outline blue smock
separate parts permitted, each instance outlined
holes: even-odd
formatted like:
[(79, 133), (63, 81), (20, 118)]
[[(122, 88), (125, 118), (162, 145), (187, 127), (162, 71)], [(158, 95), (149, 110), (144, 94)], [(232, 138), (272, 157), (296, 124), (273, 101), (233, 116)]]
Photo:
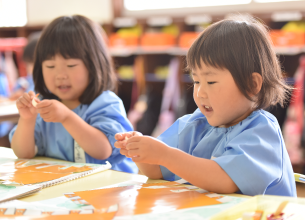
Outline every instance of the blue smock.
[[(171, 147), (179, 149), (193, 156), (207, 159), (211, 159), (218, 163), (221, 167), (230, 177), (238, 187), (241, 193), (252, 196), (260, 194), (264, 194), (286, 196), (296, 196), (296, 188), (293, 170), (277, 120), (273, 115), (263, 110), (258, 110), (251, 113), (247, 118), (235, 125), (227, 128), (219, 127), (214, 127), (208, 124), (206, 117), (198, 109), (192, 114), (184, 116), (179, 119), (166, 131), (157, 138)], [(163, 178), (171, 181), (181, 179), (165, 167), (160, 166)]]
[(4, 72), (0, 72), (0, 96), (7, 97), (9, 96), (9, 85), (8, 80)]
[[(114, 147), (115, 139), (114, 137), (116, 133), (132, 131), (133, 127), (126, 117), (126, 113), (121, 99), (114, 93), (110, 91), (105, 91), (100, 95), (89, 105), (85, 104), (81, 104), (76, 108), (72, 110), (74, 112), (83, 119), (87, 123), (103, 132), (107, 137), (112, 147), (112, 153), (110, 157), (105, 160), (98, 160), (85, 153), (86, 163), (104, 164), (106, 160), (111, 163), (112, 169), (132, 173), (137, 173), (138, 169), (135, 163), (131, 159), (120, 154), (120, 150)], [(35, 128), (35, 143), (38, 148), (37, 156), (44, 156), (74, 162), (74, 139), (63, 126), (61, 123), (45, 122), (38, 113)], [(18, 124), (10, 133), (10, 140), (11, 140)]]
[[(4, 72), (0, 72), (0, 98), (1, 96), (5, 97), (9, 97), (9, 84), (7, 78), (7, 77)], [(13, 126), (14, 125), (10, 122), (1, 122), (0, 125), (0, 138), (8, 134), (11, 129)]]

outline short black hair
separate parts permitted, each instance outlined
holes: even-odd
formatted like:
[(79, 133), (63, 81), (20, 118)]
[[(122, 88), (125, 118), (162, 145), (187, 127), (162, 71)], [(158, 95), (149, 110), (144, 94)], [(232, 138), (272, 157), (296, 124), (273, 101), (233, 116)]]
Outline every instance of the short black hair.
[(35, 85), (35, 90), (45, 98), (50, 99), (58, 99), (58, 97), (49, 92), (44, 82), (42, 71), (42, 62), (59, 54), (65, 58), (73, 58), (80, 59), (84, 62), (89, 74), (89, 82), (87, 87), (79, 99), (80, 103), (85, 104), (89, 104), (104, 91), (107, 90), (116, 91), (117, 84), (117, 79), (114, 70), (112, 60), (109, 54), (107, 46), (104, 41), (102, 34), (102, 30), (101, 26), (86, 17), (79, 15), (75, 15), (73, 16), (61, 16), (52, 21), (49, 25), (45, 27), (37, 44), (34, 64), (33, 77)]
[(268, 30), (261, 22), (250, 16), (238, 15), (233, 17), (216, 22), (203, 31), (190, 48), (187, 54), (187, 69), (191, 70), (197, 67), (201, 69), (201, 62), (208, 66), (228, 69), (232, 75), (236, 84), (245, 97), (254, 102), (249, 95), (253, 92), (254, 87), (252, 79), (252, 73), (257, 72), (262, 76), (263, 81), (261, 89), (257, 96), (255, 110), (278, 104), (284, 105), (291, 90), (291, 88), (285, 83), (279, 62), (275, 52), (272, 47), (272, 43), (269, 37)]

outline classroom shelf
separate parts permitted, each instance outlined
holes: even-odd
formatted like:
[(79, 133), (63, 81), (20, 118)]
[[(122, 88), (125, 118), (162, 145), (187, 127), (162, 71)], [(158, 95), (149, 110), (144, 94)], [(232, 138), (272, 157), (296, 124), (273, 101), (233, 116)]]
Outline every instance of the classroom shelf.
[[(147, 73), (146, 72), (145, 77), (146, 82), (165, 82), (166, 79), (162, 79), (157, 77), (155, 73)], [(181, 82), (185, 83), (189, 83), (189, 84), (193, 83), (193, 82), (189, 74), (183, 74), (181, 77)], [(122, 82), (132, 82), (135, 80), (133, 79), (125, 79), (119, 78), (119, 81)], [(293, 79), (291, 78), (289, 78), (290, 81), (288, 82), (293, 82)]]
[(129, 47), (123, 48), (125, 47), (115, 48), (110, 48), (110, 54), (115, 57), (126, 57), (134, 55), (138, 55), (155, 54), (159, 54), (178, 55), (186, 55), (188, 49), (177, 47), (143, 47), (137, 46), (139, 47)]
[[(157, 54), (166, 54), (176, 56), (184, 56), (186, 55), (188, 50), (187, 48), (173, 47), (153, 47), (149, 48), (138, 46), (139, 47), (114, 48), (110, 48), (110, 52), (112, 56), (117, 57), (126, 57), (134, 55), (138, 55)], [(305, 46), (302, 47), (298, 46), (293, 46), (289, 47), (276, 47), (274, 48), (276, 53), (282, 55), (296, 55), (305, 52)]]
[(293, 46), (289, 47), (275, 47), (275, 51), (277, 54), (284, 55), (296, 55), (302, 53), (304, 53), (305, 51), (305, 46), (302, 47), (298, 46)]
[[(177, 31), (174, 43), (170, 44), (172, 46), (163, 46), (145, 47), (141, 39), (145, 33), (163, 33), (162, 27), (168, 25), (151, 26), (149, 22), (149, 16), (135, 17), (137, 26), (116, 26), (114, 20), (123, 14), (116, 14), (113, 21), (108, 23), (104, 23), (102, 26), (108, 38), (115, 33), (121, 33), (120, 29), (129, 30), (127, 29), (136, 27), (142, 30), (137, 34), (138, 41), (127, 48), (125, 44), (109, 44), (110, 45), (120, 45), (116, 47), (110, 46), (110, 53), (113, 58), (114, 68), (117, 73), (130, 73), (119, 79), (118, 88), (118, 94), (123, 101), (127, 112), (132, 107), (136, 100), (137, 96), (150, 93), (154, 94), (160, 92), (158, 97), (151, 97), (155, 102), (154, 107), (160, 104), (162, 100), (162, 91), (164, 87), (166, 79), (159, 78), (155, 73), (158, 67), (168, 67), (172, 58), (178, 58), (179, 62), (178, 73), (180, 76), (179, 84), (181, 92), (181, 102), (185, 103), (183, 114), (188, 114), (193, 112), (197, 107), (194, 102), (192, 91), (192, 80), (185, 69), (186, 65), (186, 57), (189, 48), (180, 43), (184, 33), (197, 33), (206, 27), (204, 23), (197, 22), (193, 23), (187, 22), (186, 17), (194, 15), (202, 15), (198, 13), (188, 13), (190, 14), (165, 15), (172, 18), (172, 25), (176, 27)], [(301, 46), (275, 47), (275, 51), (279, 56), (279, 60), (282, 65), (286, 76), (291, 78), (285, 80), (293, 86), (293, 76), (298, 66), (300, 56), (305, 53), (305, 45)], [(23, 27), (0, 28), (0, 38), (17, 37), (26, 37), (35, 32), (43, 30), (43, 26), (27, 26)], [(273, 12), (263, 12), (252, 15), (263, 20), (266, 25), (272, 30), (279, 30), (289, 20), (280, 22), (272, 20)], [(207, 14), (211, 17), (209, 22), (213, 23), (221, 19), (225, 18), (226, 13), (220, 11), (218, 15)], [(154, 113), (157, 119), (160, 111), (148, 112), (150, 118)], [(130, 79), (130, 74), (136, 79)], [(302, 19), (305, 19), (304, 11)], [(154, 37), (152, 43), (156, 43)], [(126, 66), (127, 70), (122, 68)], [(181, 111), (178, 115), (182, 115)]]

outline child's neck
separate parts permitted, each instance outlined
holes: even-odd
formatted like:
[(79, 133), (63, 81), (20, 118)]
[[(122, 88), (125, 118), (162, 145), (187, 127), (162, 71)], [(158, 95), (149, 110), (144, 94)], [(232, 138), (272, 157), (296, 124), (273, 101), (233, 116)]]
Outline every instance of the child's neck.
[(230, 123), (225, 125), (220, 125), (216, 127), (222, 127), (226, 128), (231, 127), (239, 123), (245, 119), (249, 116), (251, 115), (254, 110), (252, 107), (251, 109), (250, 109), (234, 121)]
[(72, 110), (79, 106), (80, 104), (80, 102), (78, 101), (70, 101), (64, 100), (62, 101), (61, 101), (66, 107)]

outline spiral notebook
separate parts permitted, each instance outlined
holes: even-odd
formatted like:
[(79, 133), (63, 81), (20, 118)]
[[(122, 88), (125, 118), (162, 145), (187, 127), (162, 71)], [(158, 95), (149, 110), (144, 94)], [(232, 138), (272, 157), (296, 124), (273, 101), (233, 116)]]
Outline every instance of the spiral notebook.
[[(112, 165), (107, 161), (104, 165), (96, 164), (74, 163), (69, 162), (55, 161), (46, 161), (31, 159), (25, 159), (9, 160), (0, 158), (0, 202), (18, 198), (22, 196), (28, 195), (38, 191), (43, 188), (74, 180), (88, 175), (110, 169)], [(4, 196), (3, 193), (7, 193)], [(5, 197), (5, 200), (1, 199)]]
[(15, 199), (16, 199), (30, 195), (37, 192), (41, 190), (42, 187), (39, 185), (35, 185), (13, 186), (9, 186), (2, 184), (0, 184), (0, 203)]

